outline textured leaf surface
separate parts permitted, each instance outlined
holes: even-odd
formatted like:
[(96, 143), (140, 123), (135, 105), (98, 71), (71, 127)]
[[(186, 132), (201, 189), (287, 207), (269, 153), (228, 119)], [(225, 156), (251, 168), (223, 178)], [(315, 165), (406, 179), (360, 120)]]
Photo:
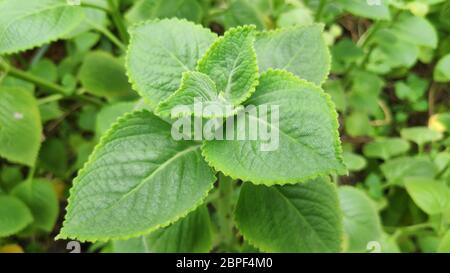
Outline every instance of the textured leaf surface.
[[(219, 93), (215, 84), (207, 75), (200, 72), (195, 72), (192, 71), (183, 73), (182, 83), (179, 89), (165, 100), (161, 102), (155, 111), (158, 114), (164, 116), (170, 116), (174, 118), (181, 116), (189, 116), (193, 114), (198, 116), (207, 117), (215, 116), (214, 113), (209, 114), (203, 113), (194, 113), (194, 107), (195, 103), (202, 103), (202, 107), (207, 107), (215, 111), (221, 111), (218, 114), (219, 117), (221, 112), (225, 117), (227, 107), (233, 110), (233, 105), (229, 102)], [(171, 112), (179, 106), (185, 106), (187, 110), (174, 113)]]
[(249, 121), (258, 124), (258, 128), (265, 126), (279, 136), (278, 147), (274, 136), (272, 144), (272, 150), (262, 150), (262, 144), (269, 144), (262, 140), (250, 140), (248, 130), (246, 140), (218, 140), (206, 141), (202, 149), (206, 159), (213, 167), (229, 176), (258, 184), (264, 184), (269, 185), (301, 182), (325, 174), (345, 170), (341, 156), (341, 148), (337, 130), (338, 126), (336, 113), (329, 97), (319, 87), (301, 80), (286, 71), (269, 71), (261, 76), (259, 85), (253, 96), (246, 103), (253, 106), (267, 105), (270, 112), (271, 105), (279, 105), (279, 124), (272, 123), (271, 112), (266, 117), (249, 112), (239, 116), (234, 126), (234, 132), (238, 132), (239, 119), (244, 119), (247, 125)]
[(256, 37), (255, 45), (260, 73), (271, 68), (288, 70), (301, 78), (312, 82), (319, 85), (323, 83), (327, 77), (331, 66), (331, 57), (322, 35), (323, 26), (317, 24), (309, 26), (286, 28), (275, 31), (263, 32)]
[(135, 93), (131, 89), (131, 87), (128, 81), (123, 63), (122, 63), (107, 52), (98, 51), (87, 54), (80, 69), (79, 78), (84, 88), (90, 93), (97, 96), (104, 97), (109, 99), (126, 98), (132, 97)]
[(165, 228), (159, 229), (146, 236), (131, 239), (124, 241), (114, 241), (114, 252), (151, 253), (201, 253), (208, 252), (212, 246), (212, 238), (210, 218), (206, 206), (200, 206), (200, 207), (175, 223)]
[(199, 145), (194, 142), (185, 141), (181, 142), (174, 141), (171, 136), (171, 126), (147, 111), (143, 111), (124, 115), (102, 139), (85, 166), (74, 181), (70, 196), (64, 225), (59, 238), (77, 238), (81, 240), (93, 240), (124, 239), (148, 233), (158, 228), (169, 225), (199, 206), (211, 188), (215, 178), (214, 173), (200, 155)]
[(136, 26), (130, 30), (131, 38), (127, 58), (127, 65), (128, 75), (132, 83), (134, 88), (140, 95), (149, 100), (152, 106), (156, 107), (160, 101), (164, 99), (177, 90), (180, 84), (183, 72), (195, 69), (197, 62), (213, 42), (216, 37), (216, 35), (200, 26), (187, 21), (175, 19), (163, 19), (165, 20), (147, 22)]
[(42, 126), (40, 120), (40, 115), (37, 103), (31, 92), (17, 88), (1, 87), (0, 90), (0, 156), (14, 162), (30, 166), (34, 165), (40, 147)]
[(382, 233), (380, 220), (378, 216), (376, 208), (374, 204), (365, 194), (365, 193), (355, 188), (345, 186), (339, 188), (339, 200), (344, 216), (344, 228), (346, 236), (346, 251), (353, 252), (364, 252), (367, 248), (367, 244), (371, 241), (376, 241), (380, 238)]
[(253, 93), (258, 82), (258, 69), (255, 50), (253, 46), (254, 42), (254, 26), (244, 26), (231, 29), (227, 32), (214, 43), (205, 55), (199, 62), (197, 67), (198, 71), (207, 75), (216, 82), (217, 89), (226, 100), (236, 105), (240, 104)]
[(339, 252), (342, 238), (342, 222), (336, 189), (326, 178), (320, 178), (295, 185), (276, 186), (268, 187), (261, 185), (254, 185), (250, 183), (245, 183), (242, 188), (236, 210), (235, 220), (244, 238), (257, 247), (266, 252)]
[(57, 219), (59, 206), (56, 193), (51, 182), (41, 179), (36, 179), (31, 181), (22, 183), (13, 189), (12, 194), (23, 201), (30, 209), (34, 220), (32, 225), (34, 226), (48, 232), (52, 231), (53, 228)]
[(69, 5), (66, 0), (4, 0), (0, 2), (0, 54), (7, 54), (29, 49), (60, 38), (75, 28), (82, 22), (84, 15), (82, 8), (80, 7)]
[(18, 232), (24, 228), (34, 220), (29, 210), (25, 204), (16, 197), (1, 195), (0, 198), (0, 237), (5, 237), (14, 234)]

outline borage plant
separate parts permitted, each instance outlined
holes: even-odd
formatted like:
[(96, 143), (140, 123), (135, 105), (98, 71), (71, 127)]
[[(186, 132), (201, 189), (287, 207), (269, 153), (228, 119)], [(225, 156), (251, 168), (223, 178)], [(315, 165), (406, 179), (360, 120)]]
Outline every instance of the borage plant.
[[(177, 19), (165, 19), (145, 22), (131, 28), (126, 65), (130, 81), (147, 104), (147, 108), (122, 116), (103, 137), (74, 181), (64, 222), (58, 239), (72, 238), (84, 241), (113, 241), (115, 249), (176, 252), (209, 252), (215, 244), (218, 251), (244, 250), (248, 243), (263, 251), (284, 252), (335, 252), (341, 250), (343, 233), (342, 217), (335, 185), (328, 176), (346, 171), (342, 161), (337, 118), (333, 103), (320, 86), (329, 73), (330, 55), (322, 37), (322, 25), (313, 25), (259, 33), (252, 25), (232, 28), (221, 37), (194, 23)], [(190, 129), (179, 139), (174, 139), (174, 133), (181, 133), (176, 125), (190, 120), (199, 121), (201, 133), (208, 130), (217, 138), (200, 139), (193, 137)], [(270, 139), (250, 138), (251, 126), (239, 127), (239, 121), (245, 121), (278, 136), (277, 145), (267, 150), (261, 148)], [(231, 109), (213, 113), (195, 111), (196, 101), (218, 110)], [(247, 137), (242, 139), (219, 137), (228, 134), (235, 136), (243, 133)], [(258, 111), (247, 111), (247, 106), (254, 106)], [(173, 110), (182, 105), (184, 110), (179, 113)], [(217, 229), (212, 228), (211, 220), (219, 225)], [(239, 240), (239, 234), (243, 235), (245, 243)], [(220, 235), (213, 241), (213, 233)]]

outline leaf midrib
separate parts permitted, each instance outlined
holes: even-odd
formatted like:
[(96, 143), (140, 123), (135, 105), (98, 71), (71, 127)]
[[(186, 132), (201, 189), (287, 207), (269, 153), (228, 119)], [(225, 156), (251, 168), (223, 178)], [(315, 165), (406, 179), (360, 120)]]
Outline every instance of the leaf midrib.
[(318, 240), (322, 246), (326, 249), (328, 249), (328, 248), (321, 238), (317, 232), (307, 220), (301, 213), (296, 206), (292, 203), (290, 199), (286, 197), (283, 193), (278, 190), (277, 186), (272, 187), (274, 188), (275, 192), (277, 192), (288, 205), (289, 206), (293, 208), (296, 213), (307, 225), (311, 229), (318, 239)]
[(191, 146), (186, 149), (183, 150), (178, 152), (150, 173), (147, 177), (143, 178), (141, 182), (139, 183), (127, 193), (117, 200), (111, 205), (102, 210), (88, 218), (83, 219), (82, 221), (78, 221), (78, 223), (81, 223), (91, 219), (94, 217), (96, 217), (100, 216), (109, 211), (122, 201), (137, 191), (146, 183), (159, 172), (169, 165), (172, 162), (178, 158), (201, 147), (201, 145), (194, 145), (196, 146)]

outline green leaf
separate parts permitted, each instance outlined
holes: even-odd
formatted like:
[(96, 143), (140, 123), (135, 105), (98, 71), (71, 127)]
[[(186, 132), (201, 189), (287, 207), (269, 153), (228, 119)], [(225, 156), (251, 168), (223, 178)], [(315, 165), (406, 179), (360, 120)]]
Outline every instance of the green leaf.
[(17, 198), (12, 196), (0, 195), (0, 238), (9, 236), (14, 234), (20, 231), (33, 221), (33, 218), (31, 213), (25, 204), (21, 200)]
[(286, 27), (292, 26), (296, 25), (303, 26), (311, 25), (314, 21), (314, 17), (311, 12), (312, 11), (308, 8), (304, 7), (300, 7), (290, 10), (287, 11), (283, 13), (278, 17), (277, 22), (277, 26), (281, 28)]
[(435, 81), (440, 82), (449, 82), (450, 80), (450, 54), (447, 54), (440, 59), (436, 65), (434, 69), (434, 74), (433, 76)]
[(387, 0), (380, 0), (380, 4), (374, 4), (370, 5), (370, 1), (352, 0), (342, 0), (337, 3), (342, 5), (344, 9), (353, 14), (359, 16), (372, 19), (383, 20), (390, 20), (390, 14)]
[(70, 196), (63, 228), (57, 238), (73, 238), (92, 241), (114, 239), (125, 239), (145, 234), (173, 223), (200, 205), (213, 186), (215, 179), (214, 173), (201, 156), (198, 144), (192, 141), (174, 141), (171, 135), (171, 125), (163, 121), (146, 110), (125, 115), (106, 133), (75, 180)]
[(146, 236), (131, 239), (124, 241), (113, 241), (113, 247), (115, 252), (138, 253), (201, 253), (208, 252), (212, 246), (212, 238), (210, 218), (206, 206), (200, 206), (200, 207), (183, 218), (169, 226), (155, 231)]
[(368, 243), (372, 241), (378, 241), (382, 234), (381, 223), (374, 203), (369, 199), (365, 193), (355, 188), (347, 186), (339, 187), (339, 198), (344, 217), (344, 228), (346, 236), (345, 244), (346, 246), (346, 251), (351, 252), (366, 252)]
[[(207, 161), (214, 167), (230, 177), (259, 184), (267, 185), (293, 183), (304, 181), (326, 174), (345, 171), (345, 167), (342, 161), (340, 141), (338, 135), (338, 129), (337, 114), (329, 96), (314, 84), (299, 79), (287, 71), (271, 70), (260, 76), (260, 83), (255, 93), (246, 103), (255, 107), (266, 106), (269, 114), (262, 113), (258, 116), (247, 110), (237, 117), (233, 130), (234, 140), (219, 140), (205, 141), (202, 151)], [(259, 138), (250, 140), (251, 128), (238, 128), (238, 124), (253, 122), (260, 128)], [(262, 128), (267, 128), (271, 135), (269, 141), (264, 140), (261, 132)], [(278, 114), (272, 109), (275, 104), (279, 110), (279, 120), (272, 118)], [(247, 135), (246, 140), (238, 140), (237, 132)]]
[(445, 233), (445, 234), (442, 238), (438, 246), (437, 251), (439, 253), (450, 253), (450, 230)]
[(267, 187), (263, 185), (254, 185), (250, 183), (243, 183), (235, 214), (236, 224), (246, 240), (265, 252), (339, 252), (341, 248), (342, 228), (342, 218), (338, 202), (336, 187), (326, 178), (322, 177), (302, 183), (291, 185)]
[(100, 136), (104, 134), (119, 117), (127, 113), (132, 112), (135, 106), (135, 102), (119, 102), (112, 104), (108, 105), (102, 108), (98, 113), (96, 121), (96, 136), (100, 137)]
[(213, 44), (199, 62), (197, 66), (197, 70), (207, 75), (216, 83), (217, 89), (225, 99), (235, 105), (239, 104), (246, 100), (254, 91), (255, 87), (258, 83), (258, 69), (255, 50), (253, 46), (255, 37), (255, 26), (243, 26), (235, 28), (229, 30)]
[(130, 23), (135, 23), (151, 19), (162, 18), (170, 18), (172, 17), (183, 18), (193, 22), (201, 22), (204, 12), (202, 7), (198, 0), (173, 0), (169, 1), (165, 0), (138, 0), (134, 5), (126, 14), (126, 18)]
[(357, 154), (349, 152), (344, 152), (343, 155), (344, 164), (346, 165), (348, 170), (351, 171), (359, 171), (365, 168), (367, 164), (367, 162), (364, 157), (361, 156)]
[(118, 60), (108, 53), (101, 51), (89, 52), (85, 57), (79, 73), (79, 78), (83, 87), (87, 92), (100, 97), (111, 99), (131, 98), (135, 94), (132, 90), (127, 78), (125, 69), (123, 63)]
[(389, 183), (394, 184), (402, 184), (405, 178), (410, 177), (422, 177), (426, 178), (429, 177), (433, 178), (436, 174), (436, 166), (428, 158), (422, 157), (402, 157), (393, 159), (387, 161), (380, 166), (382, 172), (387, 179)]
[(194, 70), (198, 61), (215, 39), (217, 36), (210, 31), (192, 23), (187, 21), (175, 19), (165, 19), (163, 20), (146, 22), (138, 25), (130, 29), (131, 38), (127, 56), (127, 71), (134, 88), (140, 95), (148, 100), (152, 107), (156, 107), (160, 101), (166, 98), (172, 93), (177, 90), (180, 84), (183, 72), (187, 71)]
[(235, 27), (243, 25), (248, 25), (252, 24), (256, 26), (259, 31), (265, 29), (266, 23), (265, 23), (268, 17), (263, 14), (259, 8), (255, 5), (254, 1), (244, 0), (233, 0), (224, 15), (223, 25), (227, 28)]
[[(222, 116), (224, 117), (232, 115), (235, 111), (231, 111), (234, 107), (231, 101), (224, 97), (218, 90), (215, 83), (205, 74), (198, 72), (191, 71), (189, 72), (184, 72), (180, 88), (165, 100), (161, 102), (155, 110), (155, 113), (161, 116), (171, 116), (171, 118), (176, 118), (182, 116), (189, 116), (193, 115), (201, 117), (217, 117)], [(195, 103), (202, 103), (202, 107), (213, 110), (214, 113), (195, 113)], [(175, 112), (171, 112), (180, 106), (184, 106), (186, 107), (185, 111)], [(226, 113), (228, 108), (231, 113)]]
[(370, 123), (369, 117), (366, 113), (355, 111), (346, 117), (345, 122), (345, 127), (346, 131), (349, 135), (353, 137), (362, 136), (369, 136), (373, 135), (374, 130)]
[(401, 99), (406, 99), (412, 102), (416, 102), (423, 97), (428, 87), (429, 83), (428, 81), (414, 74), (409, 74), (406, 82), (400, 81), (396, 82), (395, 87), (395, 92), (397, 97)]
[(50, 172), (55, 175), (59, 177), (64, 177), (68, 169), (69, 156), (69, 152), (64, 141), (58, 138), (50, 138), (43, 142), (42, 147), (39, 153), (38, 162), (38, 167)]
[(30, 92), (18, 88), (0, 87), (0, 156), (5, 158), (12, 162), (23, 164), (30, 166), (34, 166), (37, 155), (40, 147), (42, 126), (40, 120), (40, 115), (36, 100)]
[(56, 65), (50, 60), (48, 59), (41, 59), (40, 61), (32, 65), (30, 72), (32, 74), (36, 76), (51, 82), (57, 82), (58, 72)]
[(66, 0), (4, 0), (0, 2), (0, 42), (0, 54), (9, 54), (33, 48), (58, 39), (67, 34), (78, 26), (83, 21), (84, 15), (82, 8), (80, 7), (69, 5)]
[(405, 128), (401, 130), (401, 134), (402, 138), (412, 141), (421, 146), (426, 143), (440, 140), (443, 136), (443, 134), (434, 130), (430, 129), (427, 127), (412, 127), (408, 128)]
[(34, 219), (33, 226), (48, 232), (52, 231), (57, 219), (59, 207), (57, 196), (52, 184), (48, 181), (44, 179), (36, 179), (31, 181), (22, 183), (12, 190), (12, 194), (23, 201), (29, 208)]
[(323, 25), (316, 24), (309, 26), (303, 26), (280, 29), (275, 31), (263, 32), (256, 36), (255, 47), (260, 71), (263, 72), (269, 69), (285, 69), (304, 79), (320, 85), (327, 79), (331, 64), (331, 57), (328, 49), (322, 36)]
[(386, 138), (382, 139), (378, 139), (372, 142), (365, 145), (363, 149), (363, 152), (366, 157), (375, 158), (380, 158), (386, 160), (399, 155), (403, 154), (409, 150), (410, 146), (409, 142), (400, 138)]
[(428, 214), (431, 215), (447, 212), (450, 210), (450, 189), (445, 183), (428, 178), (411, 178), (404, 182), (407, 191), (415, 203), (424, 211)]
[(235, 105), (242, 103), (253, 93), (258, 82), (258, 66), (256, 62), (256, 54), (253, 45), (255, 37), (254, 30), (255, 26), (244, 26), (235, 28), (229, 30), (212, 45), (198, 63), (197, 70), (209, 76), (216, 84), (217, 90), (224, 99)]
[(402, 13), (392, 26), (388, 29), (399, 39), (408, 42), (414, 45), (428, 47), (432, 48), (436, 48), (438, 43), (438, 36), (436, 31), (433, 25), (426, 19), (422, 17), (414, 16), (407, 13)]

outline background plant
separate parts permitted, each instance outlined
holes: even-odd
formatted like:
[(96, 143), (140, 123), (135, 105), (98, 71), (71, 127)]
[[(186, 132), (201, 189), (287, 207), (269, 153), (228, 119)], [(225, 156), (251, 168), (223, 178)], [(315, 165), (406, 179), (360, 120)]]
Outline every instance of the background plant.
[[(338, 110), (344, 162), (351, 173), (347, 176), (332, 175), (333, 181), (340, 185), (335, 199), (328, 198), (343, 214), (343, 242), (336, 248), (322, 249), (316, 241), (309, 248), (287, 249), (282, 238), (302, 241), (304, 237), (281, 233), (268, 245), (262, 245), (264, 230), (250, 230), (259, 225), (246, 225), (241, 222), (262, 220), (264, 215), (253, 219), (248, 211), (258, 211), (266, 199), (274, 200), (269, 205), (277, 206), (275, 187), (292, 191), (295, 186), (267, 187), (233, 181), (220, 173), (214, 188), (201, 207), (166, 229), (158, 229), (144, 237), (106, 243), (86, 244), (86, 249), (92, 251), (257, 251), (249, 242), (263, 251), (367, 251), (367, 243), (374, 240), (380, 243), (383, 252), (449, 252), (449, 143), (448, 82), (450, 78), (449, 1), (384, 1), (378, 6), (369, 6), (363, 1), (269, 1), (265, 0), (209, 1), (196, 0), (150, 1), (83, 1), (80, 7), (68, 6), (65, 0), (19, 1), (0, 0), (0, 48), (1, 62), (0, 107), (0, 154), (3, 159), (0, 166), (0, 251), (65, 251), (65, 241), (52, 241), (59, 230), (70, 183), (104, 133), (119, 116), (140, 109), (153, 110), (161, 98), (155, 92), (144, 95), (142, 90), (151, 90), (146, 82), (134, 75), (132, 88), (128, 82), (133, 76), (130, 67), (130, 54), (125, 61), (126, 48), (139, 44), (139, 40), (129, 40), (128, 26), (151, 19), (179, 17), (200, 24), (220, 35), (232, 27), (253, 24), (258, 31), (282, 28), (273, 35), (287, 35), (287, 29), (311, 29), (314, 22), (324, 22), (324, 40), (332, 52), (331, 73), (321, 87), (331, 96)], [(299, 62), (284, 68), (301, 77), (318, 85), (323, 84), (320, 68), (310, 70), (299, 64), (317, 63), (319, 54), (304, 54)], [(272, 66), (259, 58), (259, 73)], [(301, 183), (304, 190), (328, 183)], [(279, 49), (281, 54), (289, 52), (289, 46), (303, 44), (297, 41)], [(174, 234), (181, 234), (191, 239), (172, 241)], [(166, 91), (175, 91), (180, 83), (175, 81)], [(230, 218), (235, 210), (239, 230)], [(267, 46), (262, 34), (260, 47)], [(146, 58), (152, 55), (139, 55), (136, 59)], [(149, 71), (142, 79), (155, 75)], [(144, 63), (136, 71), (144, 72)], [(246, 209), (235, 209), (237, 203)], [(318, 195), (318, 203), (326, 193)], [(260, 195), (253, 194), (261, 188)], [(313, 188), (319, 192), (327, 189)]]

